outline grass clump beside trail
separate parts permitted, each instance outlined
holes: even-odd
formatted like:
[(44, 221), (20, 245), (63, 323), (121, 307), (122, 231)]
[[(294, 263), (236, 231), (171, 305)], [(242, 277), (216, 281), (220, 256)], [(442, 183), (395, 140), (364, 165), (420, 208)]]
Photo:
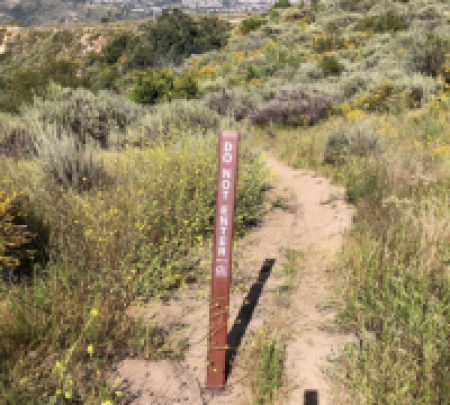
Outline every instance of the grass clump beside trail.
[(285, 353), (285, 348), (283, 344), (275, 340), (268, 338), (259, 341), (258, 350), (258, 354), (259, 362), (257, 368), (257, 372), (256, 389), (257, 391), (255, 404), (262, 405), (274, 403), (276, 398), (277, 390), (282, 386), (282, 378)]
[[(53, 88), (55, 98), (63, 97), (65, 101), (37, 100), (14, 121), (34, 148), (30, 154), (17, 156), (11, 138), (5, 139), (0, 169), (1, 201), (0, 232), (0, 391), (7, 403), (99, 403), (110, 400), (120, 404), (126, 396), (107, 385), (106, 376), (113, 362), (127, 356), (154, 358), (180, 356), (183, 351), (154, 325), (145, 325), (126, 317), (125, 310), (135, 299), (167, 296), (173, 288), (182, 288), (186, 280), (196, 278), (196, 247), (210, 243), (214, 219), (218, 131), (232, 126), (242, 133), (235, 231), (239, 234), (260, 219), (266, 176), (259, 155), (249, 147), (251, 129), (244, 123), (238, 124), (216, 115), (201, 105), (194, 106), (182, 101), (146, 110), (108, 95), (109, 108), (103, 111), (104, 96)], [(28, 277), (18, 262), (21, 258), (13, 248), (22, 245), (45, 254), (30, 260), (34, 266), (28, 266)], [(23, 220), (13, 208), (19, 192), (24, 196)], [(126, 111), (127, 121), (123, 121), (120, 114)], [(89, 111), (99, 112), (98, 116), (90, 115)]]
[(248, 336), (237, 364), (247, 372), (248, 378), (247, 385), (250, 389), (245, 403), (261, 405), (269, 405), (277, 402), (283, 395), (281, 391), (283, 378), (286, 347), (286, 341), (285, 337), (278, 334), (266, 327), (265, 327)]

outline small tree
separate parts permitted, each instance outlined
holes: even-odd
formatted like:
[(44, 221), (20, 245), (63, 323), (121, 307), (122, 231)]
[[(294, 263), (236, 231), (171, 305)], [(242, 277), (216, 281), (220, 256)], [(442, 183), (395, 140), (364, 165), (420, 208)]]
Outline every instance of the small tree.
[(339, 61), (338, 60), (334, 55), (326, 55), (323, 59), (320, 64), (320, 66), (322, 70), (326, 76), (333, 75), (340, 75), (342, 72), (343, 68)]
[(262, 24), (262, 20), (258, 18), (252, 17), (247, 19), (243, 20), (240, 28), (241, 33), (245, 35), (246, 34), (256, 29), (260, 28)]
[(450, 41), (435, 34), (428, 34), (425, 38), (421, 37), (413, 44), (411, 52), (411, 60), (414, 70), (430, 76), (436, 77), (440, 74), (445, 66), (446, 56), (450, 49)]
[(104, 57), (105, 63), (109, 64), (113, 64), (117, 62), (121, 55), (124, 54), (127, 49), (130, 40), (127, 35), (119, 35), (110, 43), (106, 49), (106, 52)]
[(272, 7), (272, 9), (280, 9), (292, 7), (291, 6), (290, 0), (278, 0)]
[(311, 0), (311, 6), (314, 11), (318, 11), (319, 7), (319, 0)]
[(150, 70), (138, 76), (136, 84), (133, 91), (133, 99), (137, 102), (144, 104), (155, 104), (162, 101), (166, 101), (178, 98), (194, 98), (198, 93), (197, 83), (192, 75), (188, 74), (178, 77), (170, 69), (163, 69), (161, 70)]

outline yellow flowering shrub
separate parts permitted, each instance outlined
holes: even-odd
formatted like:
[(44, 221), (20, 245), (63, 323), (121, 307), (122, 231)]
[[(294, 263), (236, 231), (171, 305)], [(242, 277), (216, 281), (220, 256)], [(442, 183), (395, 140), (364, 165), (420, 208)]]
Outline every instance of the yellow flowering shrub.
[(312, 47), (314, 51), (319, 53), (343, 49), (349, 49), (356, 48), (360, 45), (360, 41), (358, 38), (350, 37), (343, 37), (339, 35), (324, 33), (325, 34), (315, 35), (312, 38)]
[(17, 193), (10, 194), (0, 190), (0, 270), (8, 269), (12, 270), (18, 267), (24, 257), (28, 256), (33, 253), (27, 249), (23, 249), (31, 240), (32, 235), (27, 229), (26, 225), (22, 225), (21, 220), (25, 215), (25, 208), (21, 194)]
[(385, 81), (376, 91), (367, 95), (362, 96), (352, 100), (346, 101), (341, 105), (341, 110), (343, 115), (347, 116), (351, 111), (356, 110), (367, 110), (372, 111), (379, 110), (383, 110), (383, 111), (387, 109), (386, 103), (388, 99), (392, 97), (396, 92), (396, 88), (394, 84), (389, 81)]
[(213, 78), (215, 75), (217, 70), (218, 64), (215, 62), (213, 62), (213, 63), (205, 65), (199, 70), (199, 74), (204, 77), (206, 77)]
[(244, 56), (243, 52), (237, 52), (233, 54), (233, 61), (234, 63), (238, 63)]

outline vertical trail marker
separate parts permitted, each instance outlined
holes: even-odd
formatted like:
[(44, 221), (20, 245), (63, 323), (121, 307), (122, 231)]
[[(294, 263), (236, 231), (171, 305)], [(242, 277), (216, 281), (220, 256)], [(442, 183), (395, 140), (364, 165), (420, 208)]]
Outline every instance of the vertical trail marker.
[(231, 274), (232, 266), (233, 240), (237, 174), (237, 166), (239, 142), (239, 133), (225, 131), (220, 134), (219, 140), (217, 186), (213, 257), (211, 277), (211, 295), (210, 299), (207, 364), (206, 386), (210, 388), (220, 388), (225, 386), (225, 375), (227, 344), (227, 328), (229, 312)]

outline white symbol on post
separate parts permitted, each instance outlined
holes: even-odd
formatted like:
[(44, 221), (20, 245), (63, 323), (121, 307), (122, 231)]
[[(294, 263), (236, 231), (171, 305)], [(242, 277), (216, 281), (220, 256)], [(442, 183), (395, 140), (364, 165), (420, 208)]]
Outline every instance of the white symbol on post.
[(230, 191), (231, 187), (231, 170), (229, 169), (223, 169), (222, 174), (222, 185), (223, 199), (226, 200), (228, 199), (228, 195)]
[(233, 157), (231, 153), (233, 149), (233, 144), (230, 142), (225, 141), (224, 146), (223, 162), (227, 163), (231, 163), (233, 159)]
[(219, 277), (227, 277), (227, 270), (226, 265), (220, 264), (219, 263), (216, 267), (216, 276)]

